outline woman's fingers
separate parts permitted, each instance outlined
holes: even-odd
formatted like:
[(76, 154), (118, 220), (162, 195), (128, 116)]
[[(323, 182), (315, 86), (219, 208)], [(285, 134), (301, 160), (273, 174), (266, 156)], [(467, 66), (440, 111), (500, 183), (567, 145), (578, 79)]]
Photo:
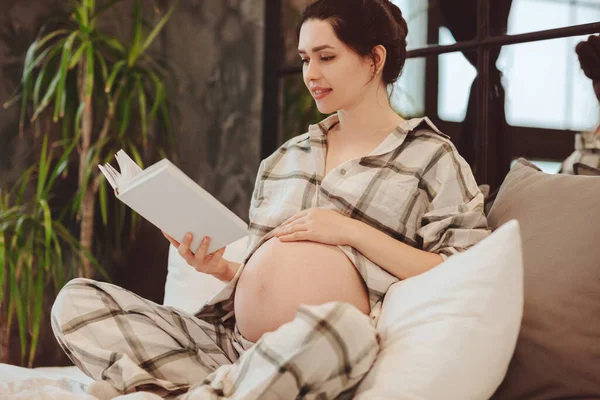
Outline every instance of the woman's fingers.
[(180, 244), (178, 241), (177, 241), (172, 237), (165, 232), (161, 230), (162, 233), (169, 242), (176, 248), (178, 248)]
[(190, 250), (189, 248), (193, 238), (191, 233), (188, 232), (184, 237), (184, 238), (181, 243), (178, 247), (178, 252), (185, 260), (189, 265), (194, 266), (194, 255)]
[(224, 253), (226, 249), (226, 247), (223, 247), (217, 250), (216, 250), (209, 254), (209, 256), (214, 256), (218, 254), (218, 253), (222, 256)]
[(206, 236), (205, 236), (201, 242), (195, 254), (195, 259), (201, 263), (203, 263), (205, 258), (207, 254), (207, 250), (210, 242), (210, 238)]
[(194, 267), (197, 271), (205, 273), (211, 273), (210, 269), (216, 269), (213, 267), (218, 266), (227, 247), (223, 247), (213, 252), (207, 256), (207, 252), (210, 242), (210, 237), (204, 237), (196, 251), (194, 253), (189, 249), (193, 240), (193, 235), (188, 232), (180, 243), (167, 234), (163, 231), (161, 231), (166, 238), (177, 248), (178, 252), (190, 266)]

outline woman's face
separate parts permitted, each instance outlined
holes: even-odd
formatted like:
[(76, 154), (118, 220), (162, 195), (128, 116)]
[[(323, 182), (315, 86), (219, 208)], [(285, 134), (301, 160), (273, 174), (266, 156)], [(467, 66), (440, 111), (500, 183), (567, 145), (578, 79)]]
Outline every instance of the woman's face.
[(320, 112), (324, 114), (330, 114), (340, 110), (350, 109), (362, 99), (369, 86), (375, 83), (375, 80), (369, 82), (373, 74), (371, 58), (361, 58), (337, 38), (330, 23), (322, 20), (310, 19), (302, 25), (299, 37), (299, 52), (302, 62), (304, 82), (314, 99)]

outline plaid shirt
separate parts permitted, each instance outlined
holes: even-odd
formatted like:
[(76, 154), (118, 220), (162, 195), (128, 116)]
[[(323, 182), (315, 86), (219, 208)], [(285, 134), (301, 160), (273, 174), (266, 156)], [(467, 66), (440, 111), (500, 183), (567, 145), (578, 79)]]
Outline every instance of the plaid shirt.
[[(459, 154), (449, 138), (438, 130), (428, 118), (412, 119), (394, 129), (380, 145), (368, 155), (343, 162), (324, 176), (327, 144), (327, 133), (339, 120), (336, 113), (321, 122), (310, 126), (307, 133), (290, 139), (260, 164), (249, 213), (249, 241), (245, 261), (265, 242), (272, 237), (272, 230), (299, 211), (309, 208), (333, 209), (344, 215), (361, 221), (408, 245), (441, 255), (444, 259), (473, 245), (489, 234), (484, 209), (484, 197), (477, 185), (469, 166)], [(368, 287), (373, 319), (377, 319), (383, 297), (388, 289), (398, 278), (389, 273), (350, 246), (341, 244), (339, 247), (355, 265)]]

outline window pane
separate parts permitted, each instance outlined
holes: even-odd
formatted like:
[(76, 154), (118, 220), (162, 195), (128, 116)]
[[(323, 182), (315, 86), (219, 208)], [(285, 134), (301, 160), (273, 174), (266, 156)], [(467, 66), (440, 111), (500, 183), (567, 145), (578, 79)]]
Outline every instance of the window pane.
[(426, 62), (424, 58), (408, 59), (406, 63), (400, 79), (394, 83), (391, 99), (391, 104), (394, 110), (401, 115), (406, 118), (423, 116), (425, 111), (425, 64)]
[[(406, 63), (400, 79), (393, 85), (393, 90), (391, 100), (392, 107), (400, 114), (405, 117), (416, 117), (424, 115), (425, 103), (425, 58), (419, 58), (417, 59), (408, 59)], [(407, 22), (409, 33), (407, 39), (407, 46), (408, 50), (425, 46), (427, 44), (428, 0), (393, 0), (392, 2), (400, 8)]]
[(582, 37), (573, 37), (539, 42), (527, 43), (504, 47), (498, 62), (499, 67), (504, 73), (503, 83), (506, 90), (506, 109), (507, 121), (510, 125), (574, 130), (578, 131), (592, 129), (598, 121), (599, 115), (598, 101), (593, 91), (592, 82), (583, 74), (576, 54), (574, 50), (577, 43), (586, 38)]
[(423, 47), (427, 44), (428, 5), (428, 0), (392, 0), (392, 2), (399, 7), (403, 14), (404, 18), (407, 22), (409, 33), (407, 40), (407, 46), (408, 50)]
[(544, 30), (560, 28), (580, 24), (598, 22), (600, 13), (600, 3), (596, 0), (513, 0), (509, 21), (508, 30), (508, 34), (516, 34), (527, 33), (540, 30)]
[[(476, 74), (476, 70), (467, 60), (461, 52), (440, 54), (438, 76), (439, 81), (438, 92), (438, 115), (441, 119), (449, 121), (460, 122), (464, 120), (467, 108), (471, 86)], [(439, 32), (440, 42), (441, 45), (448, 45), (453, 44), (456, 42), (447, 28), (442, 27)]]

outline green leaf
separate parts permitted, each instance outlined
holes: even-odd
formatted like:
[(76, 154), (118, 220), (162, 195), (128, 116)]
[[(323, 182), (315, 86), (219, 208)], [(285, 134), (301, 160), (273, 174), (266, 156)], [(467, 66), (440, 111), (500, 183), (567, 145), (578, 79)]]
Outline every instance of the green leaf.
[(108, 68), (104, 57), (96, 48), (95, 53), (96, 57), (101, 67), (102, 77), (104, 81), (105, 85), (108, 80)]
[[(43, 270), (38, 269), (37, 274), (38, 274), (35, 289), (33, 304), (33, 311), (32, 330), (30, 350), (28, 365), (29, 368), (32, 368), (39, 336), (42, 308), (44, 297), (44, 275)], [(30, 297), (28, 301), (33, 301)]]
[(63, 47), (63, 51), (59, 71), (59, 82), (57, 88), (56, 99), (56, 103), (54, 115), (53, 120), (57, 123), (61, 109), (63, 109), (63, 102), (62, 100), (63, 96), (66, 96), (66, 78), (68, 71), (68, 67), (71, 56), (71, 50), (73, 43), (79, 32), (72, 32), (68, 37)]
[[(17, 196), (16, 201), (17, 204), (22, 204), (22, 199), (25, 191), (30, 181), (31, 176), (35, 170), (36, 166), (33, 165), (25, 171), (17, 181), (16, 185), (13, 187), (13, 191), (16, 191)], [(18, 187), (18, 191), (15, 190), (17, 190)]]
[(121, 55), (125, 55), (127, 51), (125, 47), (123, 46), (119, 40), (111, 36), (104, 34), (98, 34), (97, 36), (96, 34), (94, 41), (99, 41), (105, 44), (112, 49), (116, 51), (117, 51), (117, 53)]
[(74, 136), (74, 140), (76, 143), (79, 139), (80, 135), (80, 128), (82, 115), (85, 109), (85, 102), (81, 101), (78, 107), (78, 108), (75, 119), (74, 130), (75, 134)]
[(75, 21), (77, 24), (77, 28), (80, 32), (84, 33), (87, 31), (87, 27), (85, 23), (84, 18), (82, 7), (78, 5), (74, 10), (72, 17)]
[(132, 141), (128, 139), (127, 142), (128, 146), (128, 150), (131, 155), (136, 163), (137, 163), (143, 170), (144, 166), (143, 160), (140, 154), (140, 153), (135, 145)]
[(37, 46), (38, 49), (43, 47), (46, 43), (55, 37), (59, 35), (66, 34), (70, 32), (69, 30), (65, 29), (60, 29), (50, 33), (40, 40)]
[(148, 134), (147, 117), (146, 98), (144, 88), (142, 83), (139, 79), (135, 82), (138, 89), (138, 96), (141, 125), (142, 136), (143, 148), (146, 149), (148, 141)]
[(77, 140), (72, 140), (71, 144), (67, 148), (62, 154), (53, 171), (47, 184), (45, 189), (42, 194), (42, 197), (46, 198), (49, 194), (55, 180), (68, 166), (68, 158), (70, 154), (77, 144)]
[(105, 87), (105, 92), (109, 93), (112, 89), (112, 86), (115, 80), (117, 75), (122, 67), (125, 65), (125, 61), (123, 60), (116, 63), (109, 77)]
[(73, 250), (80, 250), (75, 252), (79, 258), (85, 257), (89, 260), (94, 267), (107, 281), (112, 282), (109, 276), (104, 269), (93, 256), (90, 252), (83, 248), (80, 242), (73, 237), (70, 233), (63, 225), (59, 223), (55, 223), (54, 227), (59, 237), (69, 244)]
[(122, 1), (120, 0), (110, 0), (97, 9), (95, 13), (93, 14), (91, 18), (94, 23), (95, 23), (96, 19), (103, 13), (113, 7), (117, 2)]
[(47, 264), (49, 261), (49, 252), (51, 243), (52, 229), (52, 219), (50, 209), (48, 204), (45, 199), (40, 199), (39, 202), (40, 206), (42, 207), (44, 220), (45, 244), (45, 248), (46, 260)]
[(142, 47), (141, 52), (144, 52), (152, 43), (156, 37), (160, 32), (166, 23), (169, 19), (175, 8), (175, 3), (160, 20), (146, 39)]
[(46, 69), (42, 69), (38, 75), (38, 76), (35, 83), (33, 97), (34, 104), (34, 108), (37, 108), (39, 104), (39, 95), (42, 83), (45, 75)]
[(89, 45), (89, 43), (87, 42), (83, 42), (80, 46), (73, 54), (69, 62), (68, 69), (71, 70), (78, 64), (84, 51), (86, 50)]
[(18, 328), (19, 326), (19, 336), (21, 348), (21, 364), (23, 364), (24, 359), (26, 351), (26, 318), (24, 310), (23, 303), (21, 295), (21, 291), (17, 282), (16, 276), (13, 272), (14, 275), (12, 280), (11, 291), (11, 296), (16, 309)]
[(13, 105), (18, 101), (22, 99), (22, 95), (21, 86), (20, 84), (18, 88), (4, 104), (3, 102), (3, 108), (7, 109)]
[[(123, 112), (122, 110), (121, 120), (121, 124), (119, 130), (119, 137), (122, 137), (129, 124), (129, 123), (131, 116), (131, 109), (132, 95), (130, 95), (122, 102)], [(130, 93), (133, 94), (133, 92)]]
[(175, 149), (175, 144), (173, 130), (169, 113), (166, 102), (162, 102), (160, 106), (160, 111), (163, 123), (166, 129), (167, 133), (167, 138), (168, 144), (171, 149)]
[(35, 111), (33, 116), (31, 120), (35, 121), (40, 113), (47, 107), (51, 98), (54, 94), (56, 90), (60, 80), (60, 71), (58, 71), (56, 75), (51, 82), (46, 93), (39, 106)]
[(108, 198), (107, 200), (106, 180), (102, 180), (100, 183), (99, 188), (99, 199), (102, 221), (104, 226), (108, 226), (108, 215), (107, 206)]
[(64, 271), (64, 267), (62, 251), (61, 243), (59, 237), (53, 229), (52, 235), (52, 239), (54, 247), (54, 253), (56, 256), (56, 260), (54, 264), (54, 270), (52, 276), (55, 285), (54, 287), (56, 292), (65, 285)]
[(151, 118), (154, 118), (159, 108), (160, 104), (164, 101), (165, 97), (165, 90), (164, 83), (160, 81), (157, 75), (153, 71), (148, 71), (148, 73), (155, 85), (155, 98), (154, 103), (150, 112)]
[(142, 51), (141, 45), (142, 29), (142, 21), (140, 11), (140, 4), (139, 0), (135, 2), (133, 19), (134, 23), (131, 44), (128, 57), (128, 65), (131, 69), (135, 63), (139, 55)]
[(89, 24), (88, 15), (89, 9), (88, 0), (82, 0), (82, 3), (79, 9), (80, 11), (80, 16), (82, 25), (85, 29), (82, 30), (87, 30)]
[(5, 278), (8, 267), (7, 263), (8, 263), (6, 252), (5, 243), (5, 234), (3, 230), (0, 230), (0, 308), (3, 303), (3, 298), (5, 294)]
[(37, 67), (39, 66), (42, 61), (46, 61), (49, 54), (52, 51), (57, 47), (60, 47), (56, 45), (47, 48), (38, 55), (30, 64), (25, 66), (24, 75), (25, 75), (29, 76), (32, 71)]
[(132, 210), (131, 213), (131, 217), (130, 236), (130, 240), (134, 240), (139, 224), (140, 218), (138, 213)]
[(41, 158), (39, 163), (39, 167), (38, 182), (36, 194), (36, 199), (40, 198), (43, 191), (49, 167), (51, 157), (48, 157), (47, 151), (48, 139), (48, 135), (45, 135), (42, 146), (41, 154)]
[(52, 47), (52, 49), (50, 53), (40, 69), (35, 85), (33, 94), (34, 100), (34, 109), (38, 108), (40, 104), (39, 100), (40, 92), (41, 88), (43, 84), (43, 78), (47, 76), (48, 66), (49, 62), (57, 55), (60, 50), (60, 46), (57, 45)]

